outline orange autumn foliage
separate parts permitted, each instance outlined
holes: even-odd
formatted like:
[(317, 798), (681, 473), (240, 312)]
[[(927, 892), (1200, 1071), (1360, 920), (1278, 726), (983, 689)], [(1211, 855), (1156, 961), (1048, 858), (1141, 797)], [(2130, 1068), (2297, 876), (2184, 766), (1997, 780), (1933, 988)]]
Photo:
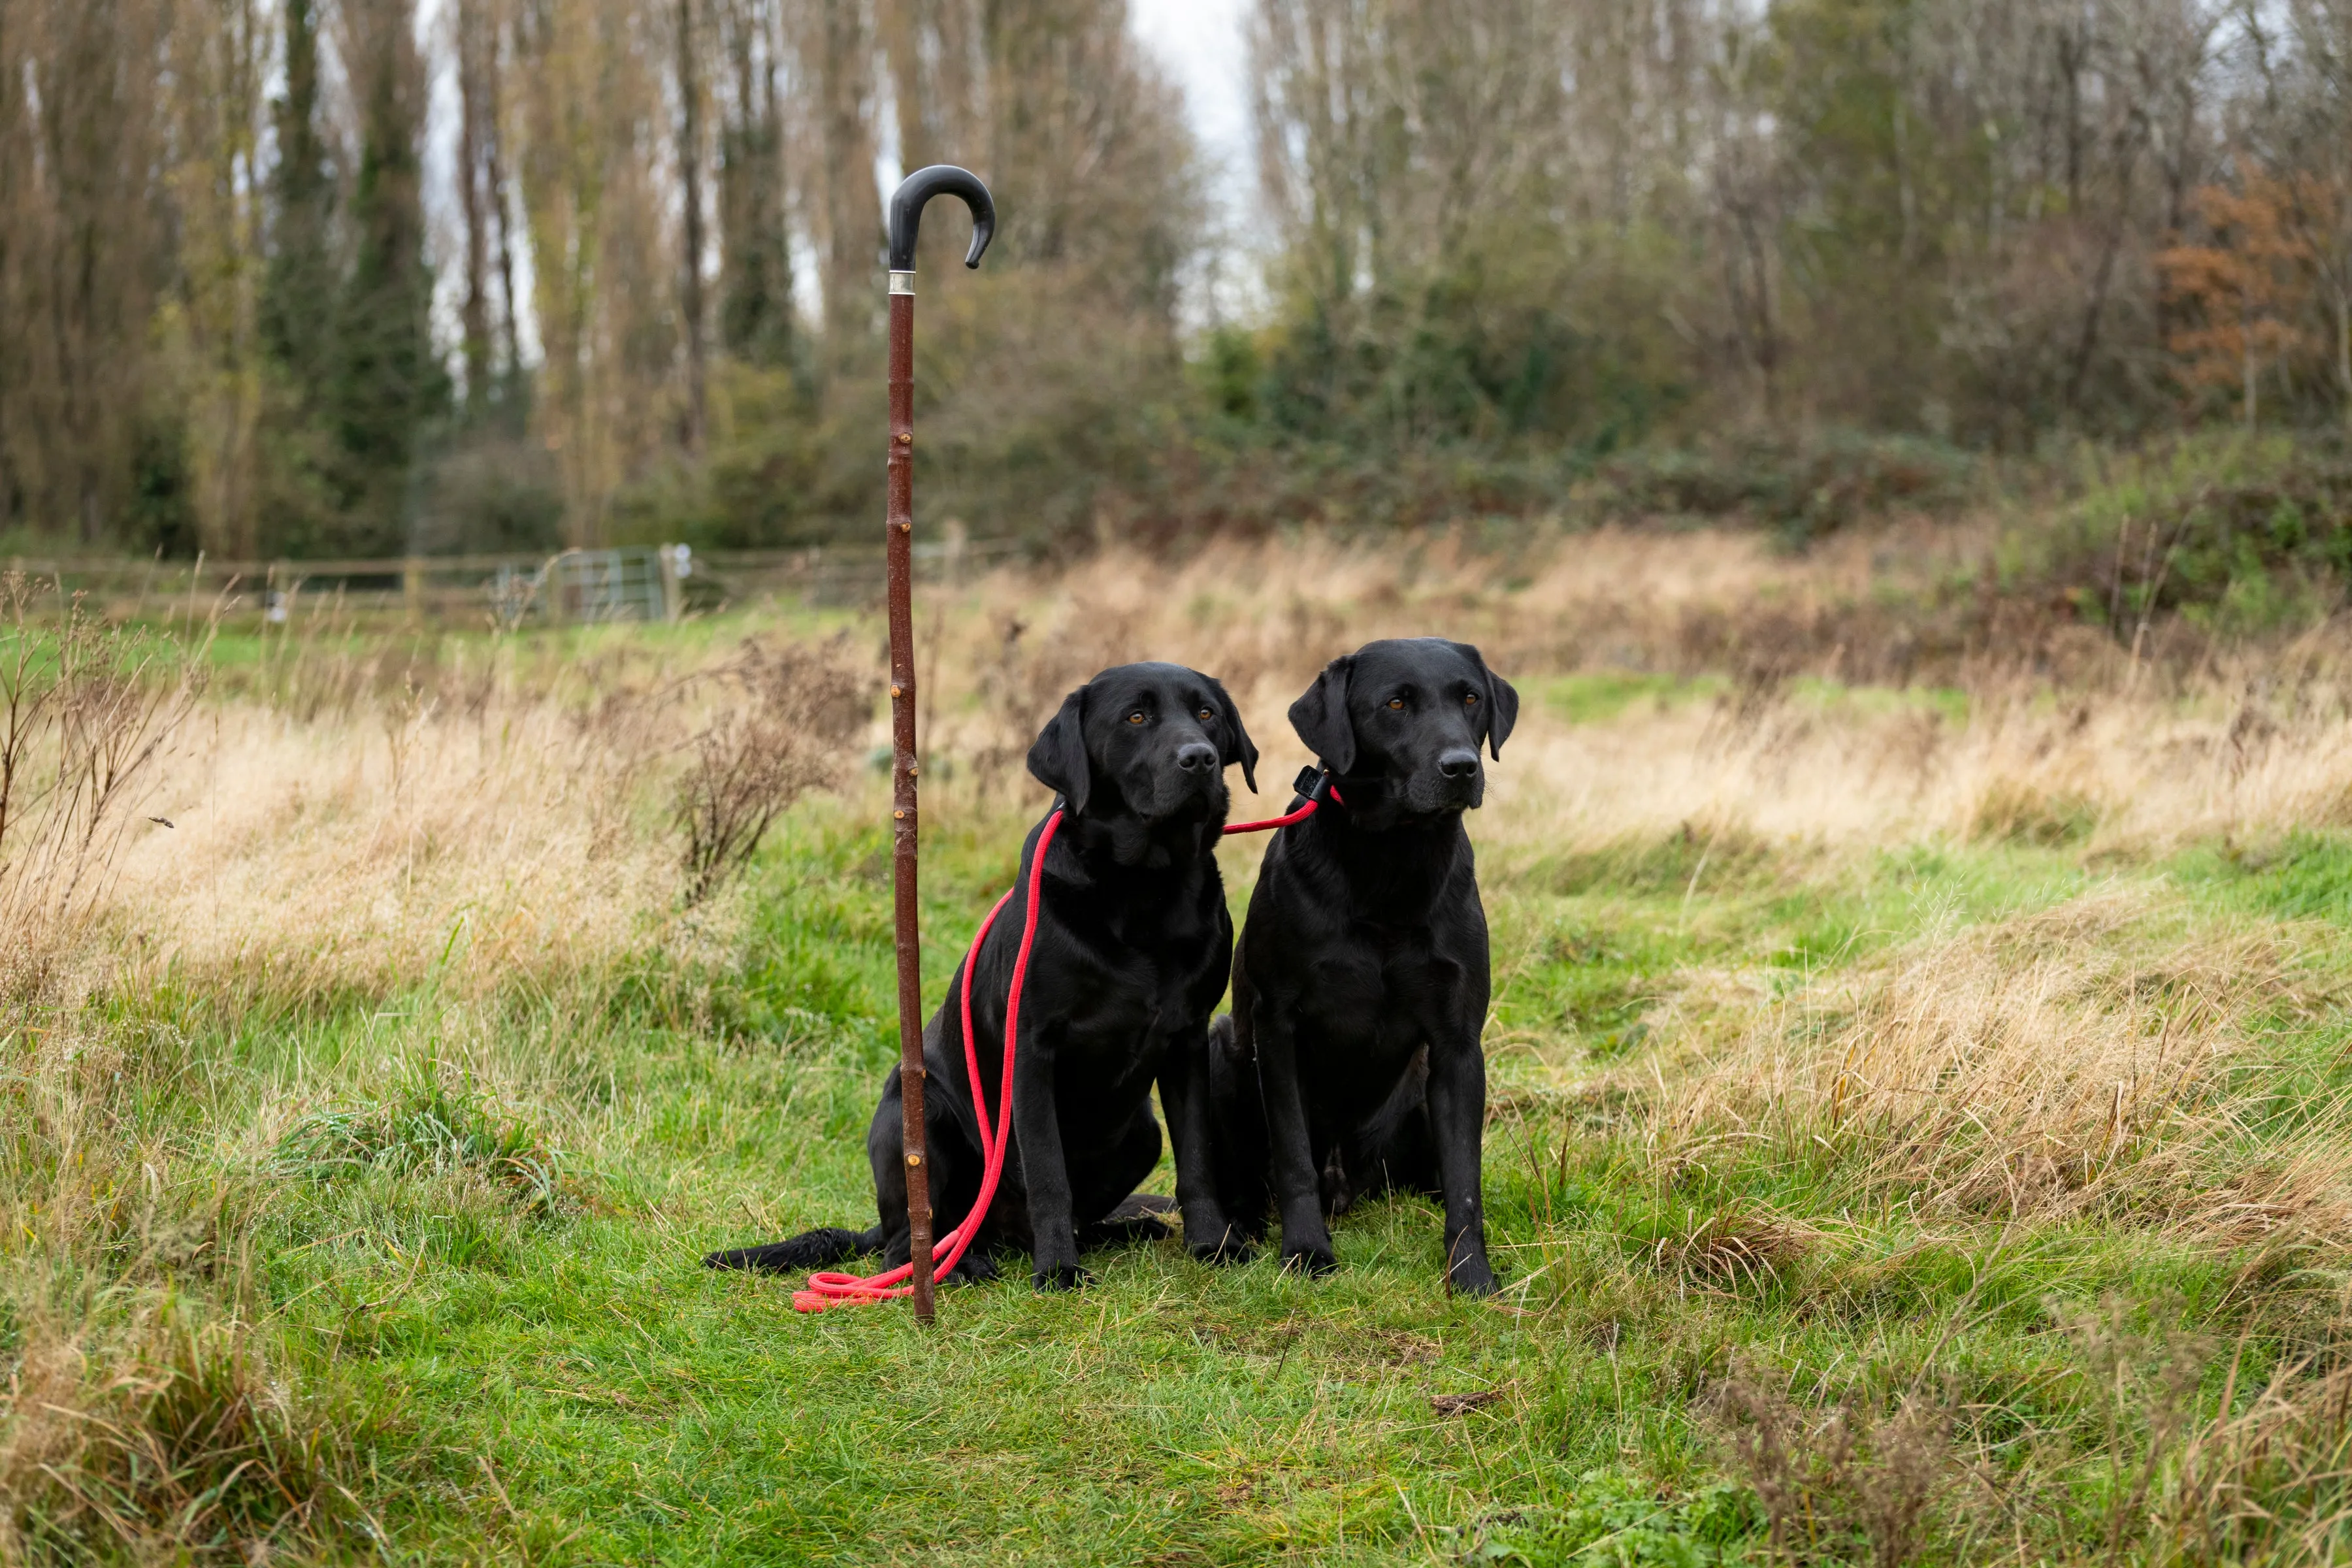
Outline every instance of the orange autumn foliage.
[(2214, 184), (2199, 188), (2190, 199), (2210, 237), (2208, 244), (2174, 246), (2157, 256), (2168, 300), (2190, 306), (2189, 322), (2168, 332), (2166, 345), (2183, 361), (2182, 376), (2191, 387), (2241, 385), (2249, 420), (2252, 420), (2256, 381), (2263, 366), (2312, 346), (2295, 320), (2311, 296), (2313, 249), (2308, 238), (2310, 215), (2331, 205), (2334, 194), (2306, 174), (2274, 178), (2251, 164), (2236, 190)]

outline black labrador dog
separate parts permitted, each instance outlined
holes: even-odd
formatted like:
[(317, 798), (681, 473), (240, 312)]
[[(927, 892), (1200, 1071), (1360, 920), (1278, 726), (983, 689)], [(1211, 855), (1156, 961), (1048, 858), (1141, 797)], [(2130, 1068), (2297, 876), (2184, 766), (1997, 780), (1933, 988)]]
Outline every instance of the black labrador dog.
[(1481, 1184), (1485, 1083), (1481, 1035), (1491, 991), (1488, 936), (1462, 814), (1483, 801), (1482, 742), (1497, 756), (1517, 719), (1517, 693), (1467, 644), (1423, 638), (1375, 642), (1332, 662), (1289, 711), (1292, 726), (1324, 764), (1301, 774), (1298, 790), (1319, 800), (1316, 815), (1279, 830), (1264, 859), (1233, 970), (1233, 1014), (1218, 1019), (1166, 1099), (1177, 1151), (1179, 1200), (1188, 1247), (1204, 1260), (1239, 1260), (1263, 1234), (1269, 1204), (1279, 1213), (1285, 1263), (1317, 1273), (1336, 1266), (1327, 1221), (1360, 1197), (1398, 1188), (1442, 1197), (1450, 1286), (1482, 1295), (1496, 1288), (1485, 1248)]
[[(1214, 854), (1230, 800), (1223, 769), (1238, 762), (1252, 790), (1257, 752), (1233, 702), (1215, 679), (1170, 663), (1138, 663), (1107, 669), (1068, 696), (1027, 753), (1030, 773), (1057, 793), (1065, 818), (1047, 852), (1018, 1037), (1011, 1142), (1001, 1186), (977, 1239), (954, 1272), (965, 1279), (994, 1277), (993, 1249), (1029, 1251), (1039, 1289), (1081, 1285), (1080, 1248), (1122, 1235), (1166, 1233), (1129, 1195), (1158, 1162), (1161, 1137), (1150, 1096), (1166, 1064), (1197, 1057), (1232, 961), (1233, 930)], [(961, 1221), (977, 1198), (984, 1167), (962, 1045), (961, 964), (925, 1032), (925, 1124), (937, 1235)], [(823, 1228), (772, 1245), (716, 1252), (704, 1260), (712, 1267), (798, 1272), (879, 1249), (891, 1268), (909, 1258), (900, 1075), (892, 1069), (866, 1139), (881, 1224), (867, 1232)], [(1013, 894), (992, 925), (974, 970), (971, 1020), (990, 1110), (1001, 1109), (1003, 1027), (1042, 820), (1028, 835)]]

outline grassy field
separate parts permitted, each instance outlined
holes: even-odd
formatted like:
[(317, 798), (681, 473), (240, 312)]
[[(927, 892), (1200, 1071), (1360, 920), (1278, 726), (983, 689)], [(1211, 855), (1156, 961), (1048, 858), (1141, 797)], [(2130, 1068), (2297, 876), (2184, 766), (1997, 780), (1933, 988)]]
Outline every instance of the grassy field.
[[(1528, 700), (1474, 832), (1496, 941), (1486, 1200), (1502, 1297), (1447, 1298), (1433, 1205), (1385, 1201), (1339, 1221), (1333, 1278), (1195, 1265), (1174, 1241), (1097, 1254), (1090, 1290), (1046, 1298), (1016, 1282), (948, 1291), (930, 1333), (900, 1307), (794, 1315), (790, 1283), (700, 1270), (701, 1251), (869, 1213), (862, 1133), (894, 1048), (883, 801), (864, 726), (808, 763), (804, 793), (740, 874), (690, 902), (674, 805), (700, 770), (777, 739), (771, 666), (871, 675), (875, 623), (766, 608), (679, 628), (518, 639), (364, 637), (322, 624), (150, 655), (91, 632), (41, 746), (117, 782), (31, 795), (0, 836), (0, 900), (10, 934), (0, 1123), (1, 1560), (166, 1562), (1620, 1563), (2333, 1561), (2352, 1553), (2351, 1275), (2352, 714), (2328, 635), (2174, 667), (2075, 660), (2065, 681), (1990, 648), (1914, 687), (1848, 685), (1846, 656), (1787, 655), (1791, 608), (1867, 597), (1867, 563), (1778, 560), (1728, 537), (1605, 541), (1511, 576), (1440, 542), (1381, 556), (1280, 544), (1170, 567), (1111, 556), (1056, 579), (990, 578), (927, 610), (926, 995), (934, 1000), (1043, 799), (1018, 773), (1019, 747), (1066, 686), (1118, 657), (1171, 656), (1227, 676), (1266, 752), (1267, 806), (1303, 758), (1279, 716), (1321, 659), (1375, 634), (1433, 629), (1479, 639)], [(1237, 916), (1263, 841), (1226, 846)]]

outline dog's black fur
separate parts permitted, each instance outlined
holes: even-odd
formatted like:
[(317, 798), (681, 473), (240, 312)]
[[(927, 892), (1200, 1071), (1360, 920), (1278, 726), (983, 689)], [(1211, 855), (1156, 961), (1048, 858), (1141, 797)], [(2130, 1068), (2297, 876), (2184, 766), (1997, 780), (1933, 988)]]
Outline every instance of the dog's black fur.
[[(1175, 665), (1147, 663), (1111, 668), (1069, 695), (1028, 752), (1029, 771), (1058, 794), (1065, 818), (1046, 856), (1036, 937), (1024, 985), (1009, 1154), (1001, 1188), (958, 1276), (993, 1278), (992, 1250), (1029, 1251), (1040, 1289), (1083, 1284), (1079, 1248), (1123, 1235), (1164, 1235), (1148, 1198), (1129, 1196), (1157, 1163), (1161, 1146), (1150, 1093), (1164, 1065), (1197, 1058), (1231, 961), (1233, 933), (1214, 852), (1230, 800), (1222, 770), (1238, 762), (1252, 790), (1257, 753), (1231, 700), (1214, 679)], [(983, 1165), (962, 1047), (960, 964), (945, 1002), (925, 1028), (925, 1122), (936, 1235), (957, 1224), (977, 1198)], [(892, 1070), (866, 1139), (881, 1224), (868, 1232), (819, 1229), (775, 1245), (712, 1253), (709, 1266), (795, 1272), (879, 1248), (893, 1268), (909, 1258), (899, 1074)], [(979, 1062), (991, 1110), (1001, 1107), (1003, 1027), (1041, 821), (1027, 836), (1014, 893), (997, 917), (979, 956), (971, 999)]]
[(1480, 1038), (1490, 991), (1489, 940), (1462, 814), (1483, 801), (1482, 741), (1496, 758), (1517, 714), (1517, 694), (1469, 645), (1424, 638), (1375, 642), (1331, 663), (1289, 711), (1293, 727), (1321, 761), (1326, 777), (1300, 776), (1321, 802), (1315, 816), (1278, 831), (1264, 859), (1234, 963), (1233, 1005), (1164, 1091), (1177, 1151), (1179, 1199), (1188, 1247), (1203, 1259), (1240, 1259), (1262, 1235), (1270, 1204), (1279, 1213), (1285, 1262), (1318, 1273), (1336, 1266), (1327, 1221), (1360, 1197), (1396, 1188), (1443, 1198), (1449, 1284), (1479, 1294), (1496, 1287), (1485, 1246), (1480, 1180), (1486, 1080)]

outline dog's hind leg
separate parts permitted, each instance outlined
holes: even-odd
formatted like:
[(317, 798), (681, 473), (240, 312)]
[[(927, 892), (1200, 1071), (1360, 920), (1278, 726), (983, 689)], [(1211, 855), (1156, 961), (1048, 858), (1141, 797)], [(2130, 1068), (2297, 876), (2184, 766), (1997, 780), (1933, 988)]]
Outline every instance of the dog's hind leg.
[(1429, 1047), (1425, 1045), (1415, 1052), (1388, 1099), (1346, 1139), (1345, 1169), (1360, 1183), (1351, 1195), (1365, 1197), (1391, 1192), (1406, 1193), (1443, 1200), (1443, 1184), (1434, 1136), (1428, 1110)]
[[(868, 1132), (867, 1148), (874, 1181), (885, 1265), (892, 1269), (907, 1263), (912, 1255), (904, 1155), (903, 1114), (898, 1068), (892, 1068)], [(977, 1197), (981, 1161), (951, 1112), (945, 1105), (926, 1104), (926, 1152), (929, 1162), (934, 1237), (943, 1235)], [(970, 1281), (995, 1277), (985, 1258), (986, 1237), (967, 1251), (954, 1276)]]
[(866, 1143), (875, 1188), (885, 1267), (894, 1268), (908, 1262), (911, 1255), (910, 1229), (907, 1208), (908, 1192), (903, 1159), (903, 1104), (899, 1069), (894, 1066), (887, 1076), (881, 1099), (869, 1127)]
[[(944, 1110), (935, 1121), (929, 1142), (931, 1150), (935, 1236), (943, 1238), (950, 1229), (961, 1226), (978, 1198), (984, 1163), (961, 1135), (961, 1130)], [(982, 1222), (983, 1234), (963, 1252), (955, 1268), (941, 1277), (952, 1283), (982, 1283), (999, 1278), (999, 1268), (991, 1256), (994, 1245), (1002, 1245), (1001, 1228)]]
[(1096, 1216), (1080, 1222), (1076, 1237), (1081, 1251), (1123, 1243), (1164, 1239), (1172, 1233), (1159, 1215), (1166, 1211), (1170, 1201), (1156, 1194), (1138, 1194), (1133, 1190), (1156, 1167), (1161, 1149), (1161, 1131), (1147, 1107), (1133, 1119), (1112, 1151), (1090, 1170), (1074, 1197), (1077, 1213)]
[(1251, 1242), (1262, 1234), (1267, 1199), (1265, 1186), (1262, 1124), (1254, 1063), (1237, 1061), (1234, 1017), (1220, 1015), (1200, 1039), (1173, 1045), (1160, 1076), (1160, 1096), (1170, 1120), (1177, 1168), (1177, 1194), (1188, 1249), (1203, 1262), (1247, 1261)]

